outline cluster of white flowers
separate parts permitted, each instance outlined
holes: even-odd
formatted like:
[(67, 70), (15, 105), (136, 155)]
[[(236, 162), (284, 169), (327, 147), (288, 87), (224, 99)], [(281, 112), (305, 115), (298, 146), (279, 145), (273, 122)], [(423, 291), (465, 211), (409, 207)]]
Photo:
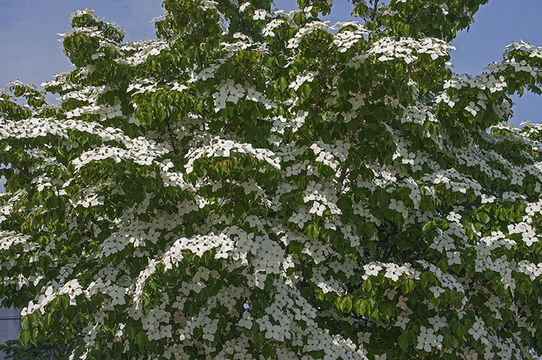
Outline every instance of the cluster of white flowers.
[[(456, 242), (453, 236), (461, 241), (459, 242), (464, 242), (467, 237), (464, 228), (462, 224), (454, 221), (450, 223), (448, 229), (445, 230), (437, 229), (438, 235), (433, 238), (433, 242), (428, 247), (438, 251), (442, 253), (446, 253), (449, 257), (452, 257), (456, 260), (450, 260), (457, 263), (458, 259), (458, 255), (453, 252), (449, 254), (451, 251), (456, 249)], [(457, 216), (451, 215), (449, 214), (447, 218), (451, 221), (451, 219), (457, 219)], [(452, 212), (451, 214), (456, 214)]]
[(303, 229), (306, 223), (312, 219), (312, 217), (308, 211), (308, 207), (304, 206), (305, 207), (298, 207), (297, 211), (292, 214), (289, 218), (288, 221), (292, 223), (297, 225), (300, 229)]
[(384, 270), (386, 271), (384, 275), (385, 277), (397, 282), (400, 276), (405, 275), (409, 278), (414, 279), (419, 279), (420, 272), (414, 269), (410, 263), (406, 263), (402, 265), (400, 265), (393, 263), (372, 262), (363, 266), (364, 271), (364, 275), (362, 275), (363, 280), (367, 280), (371, 276), (378, 276), (381, 271)]
[(501, 231), (495, 231), (490, 234), (492, 235), (480, 238), (479, 242), (475, 245), (476, 255), (475, 270), (478, 272), (482, 272), (488, 270), (494, 271), (500, 274), (501, 280), (506, 288), (515, 288), (515, 282), (512, 275), (513, 266), (505, 255), (495, 259), (491, 256), (493, 251), (501, 247), (508, 249), (510, 249), (517, 244), (514, 240), (508, 239)]
[(453, 88), (459, 90), (463, 88), (476, 88), (482, 90), (488, 90), (492, 93), (504, 91), (508, 86), (503, 75), (497, 76), (492, 73), (483, 73), (473, 77), (465, 79), (458, 76), (456, 76), (451, 79), (445, 81), (443, 87), (445, 90), (449, 88)]
[[(396, 131), (392, 129), (387, 123), (385, 125), (388, 131), (394, 138), (396, 149), (392, 157), (393, 160), (400, 159), (403, 165), (408, 165), (413, 172), (423, 171), (425, 166), (434, 171), (439, 171), (440, 167), (434, 160), (430, 158), (426, 152), (418, 150), (413, 151), (409, 141), (397, 135)], [(435, 142), (437, 146), (442, 147), (436, 140)], [(431, 137), (426, 133), (426, 139)], [(392, 172), (397, 172), (394, 168)]]
[(48, 121), (50, 119), (29, 119), (15, 122), (9, 121), (3, 121), (0, 124), (0, 138), (5, 139), (12, 137), (17, 139), (24, 138), (32, 138), (40, 136), (45, 136), (49, 134), (67, 138), (67, 129), (60, 126), (60, 124), (52, 123)]
[(90, 150), (83, 158), (73, 161), (83, 167), (84, 159), (88, 162), (93, 160), (101, 155), (104, 158), (115, 155), (104, 155), (109, 152), (115, 153), (118, 158), (124, 157), (137, 159), (144, 158), (146, 164), (149, 159), (161, 156), (169, 152), (171, 147), (167, 144), (158, 144), (144, 137), (139, 137), (134, 139), (127, 136), (119, 129), (110, 127), (104, 128), (101, 124), (76, 120), (68, 120), (64, 121), (53, 119), (30, 118), (32, 119), (17, 121), (5, 121), (0, 124), (0, 139), (5, 139), (11, 137), (19, 139), (24, 138), (31, 138), (42, 136), (53, 135), (68, 138), (68, 130), (86, 132), (100, 137), (104, 142), (109, 141), (115, 141), (123, 144), (126, 149), (112, 148), (117, 150), (107, 150), (107, 145), (100, 149)]
[(201, 80), (201, 81), (205, 81), (214, 77), (216, 72), (221, 66), (223, 64), (226, 62), (226, 59), (219, 59), (203, 69), (198, 73), (192, 73), (190, 79), (186, 82), (189, 83), (194, 83)]
[(410, 106), (404, 109), (403, 116), (401, 119), (401, 123), (414, 123), (422, 125), (427, 121), (434, 122), (438, 121), (433, 113), (433, 109), (427, 106), (420, 103), (415, 106)]
[(118, 117), (122, 117), (123, 115), (120, 103), (113, 106), (105, 106), (91, 105), (79, 107), (67, 112), (66, 115), (68, 119), (85, 115), (90, 114), (98, 114), (101, 121), (103, 121), (114, 118)]
[(453, 108), (458, 101), (459, 99), (454, 97), (452, 99), (446, 91), (443, 91), (438, 94), (436, 98), (436, 103), (439, 104), (442, 102), (446, 104), (450, 107)]
[[(88, 300), (91, 300), (93, 296), (99, 293), (109, 296), (111, 300), (110, 303), (111, 306), (124, 305), (126, 302), (125, 296), (127, 291), (126, 287), (115, 284), (115, 282), (122, 283), (115, 278), (118, 276), (119, 271), (110, 267), (103, 268), (96, 274), (94, 278), (83, 291), (83, 293)], [(110, 307), (106, 300), (103, 307), (104, 309)], [(121, 285), (127, 285), (126, 283)]]
[(16, 192), (8, 197), (6, 193), (4, 193), (0, 194), (0, 225), (3, 221), (7, 220), (7, 217), (12, 214), (14, 204), (17, 200), (18, 201), (23, 193), (27, 192), (23, 190), (19, 190)]
[(8, 250), (15, 245), (22, 244), (22, 248), (23, 252), (28, 252), (34, 250), (38, 247), (37, 244), (30, 241), (31, 237), (27, 235), (19, 234), (13, 231), (8, 231), (2, 230), (0, 233), (0, 250)]
[(417, 54), (427, 53), (434, 60), (440, 57), (447, 56), (450, 50), (456, 49), (443, 40), (434, 38), (424, 38), (420, 40), (409, 38), (404, 38), (396, 39), (392, 37), (385, 37), (379, 39), (373, 44), (368, 52), (368, 55), (373, 56), (378, 56), (378, 61), (387, 61), (397, 59), (399, 58), (404, 60), (407, 64), (411, 63), (418, 59)]
[(106, 85), (102, 86), (86, 86), (79, 90), (74, 90), (62, 95), (60, 98), (63, 101), (70, 99), (79, 100), (77, 101), (82, 101), (94, 104), (97, 100), (99, 95), (103, 93), (109, 89)]
[(154, 158), (152, 155), (148, 155), (148, 151), (130, 151), (122, 148), (107, 146), (107, 145), (99, 148), (87, 151), (82, 154), (71, 162), (77, 170), (94, 161), (98, 161), (111, 158), (117, 163), (121, 162), (123, 160), (131, 160), (140, 165), (149, 165), (153, 163)]
[(367, 166), (373, 173), (374, 177), (372, 181), (368, 181), (361, 178), (361, 175), (357, 180), (357, 188), (367, 188), (373, 191), (378, 187), (384, 189), (390, 185), (392, 185), (396, 183), (398, 179), (394, 174), (395, 172), (389, 171), (392, 170), (385, 166), (381, 166), (370, 164)]
[(202, 0), (200, 4), (199, 5), (200, 8), (204, 10), (215, 10), (218, 4), (216, 1), (210, 0)]
[(503, 62), (504, 67), (509, 67), (513, 68), (515, 72), (524, 72), (529, 73), (532, 77), (536, 79), (536, 77), (541, 75), (542, 71), (538, 70), (538, 68), (536, 68), (528, 64), (525, 60), (521, 60), (517, 63), (515, 59), (511, 59)]
[(240, 99), (245, 98), (248, 100), (264, 105), (266, 109), (270, 109), (276, 106), (273, 102), (264, 97), (260, 92), (250, 87), (246, 88), (239, 84), (235, 84), (232, 79), (227, 79), (221, 86), (219, 90), (212, 95), (213, 97), (215, 106), (214, 111), (217, 112), (226, 108), (226, 103), (229, 102), (236, 104)]
[(100, 252), (96, 254), (97, 258), (107, 257), (117, 253), (125, 249), (125, 247), (131, 244), (134, 248), (143, 247), (148, 243), (155, 244), (163, 231), (178, 225), (174, 218), (168, 217), (164, 213), (158, 214), (149, 222), (143, 222), (134, 217), (133, 211), (128, 211), (120, 218), (113, 222), (122, 225), (117, 231), (113, 233), (102, 242)]
[[(410, 317), (413, 312), (407, 305), (407, 297), (400, 295), (397, 302), (397, 309), (401, 310), (399, 313), (399, 310), (396, 321), (393, 326), (399, 327), (403, 330), (405, 330), (407, 325), (410, 320)], [(388, 299), (392, 300), (394, 298), (389, 299), (391, 295), (395, 296), (395, 290), (391, 290), (388, 294)]]
[(310, 148), (317, 157), (314, 161), (320, 162), (330, 167), (337, 172), (340, 163), (346, 161), (350, 147), (351, 147), (350, 143), (345, 141), (339, 140), (332, 144), (327, 144), (320, 140), (317, 142), (312, 144)]
[(136, 66), (146, 62), (149, 57), (158, 55), (162, 52), (170, 49), (169, 43), (165, 41), (151, 40), (135, 42), (122, 46), (121, 49), (126, 52), (131, 52), (135, 50), (135, 52), (128, 57), (120, 58), (116, 58), (114, 61), (120, 64), (124, 64), (132, 66)]
[[(293, 345), (301, 347), (301, 354), (305, 354), (314, 351), (323, 351), (327, 359), (367, 359), (366, 355), (366, 351), (362, 346), (354, 344), (350, 339), (337, 335), (330, 335), (328, 331), (319, 328), (315, 320), (317, 312), (299, 293), (292, 285), (288, 285), (277, 281), (275, 284), (277, 289), (275, 297), (275, 301), (279, 306), (273, 307), (277, 315), (282, 312), (285, 320), (290, 321), (290, 327), (293, 334), (292, 339)], [(300, 327), (297, 323), (306, 324)], [(285, 331), (277, 329), (281, 334)]]
[[(352, 106), (352, 111), (354, 111), (358, 110), (361, 106), (365, 105), (365, 101), (366, 95), (362, 93), (359, 93), (355, 94), (351, 92), (348, 94), (353, 95), (348, 101)], [(349, 122), (349, 121), (350, 120), (346, 121)]]
[(155, 163), (160, 167), (160, 176), (162, 179), (164, 186), (168, 187), (169, 186), (177, 187), (184, 191), (188, 191), (195, 194), (196, 191), (193, 185), (184, 181), (183, 176), (183, 172), (175, 171), (169, 171), (170, 167), (160, 162)]
[(312, 82), (317, 74), (317, 72), (313, 71), (306, 71), (296, 76), (298, 77), (289, 85), (289, 89), (293, 89), (296, 91), (306, 82)]
[(476, 315), (475, 316), (475, 320), (476, 320), (472, 327), (468, 330), (468, 332), (475, 340), (479, 340), (479, 339), (487, 336), (487, 334), (486, 327), (484, 322), (481, 318)]
[(257, 20), (265, 20), (266, 16), (268, 15), (266, 10), (262, 9), (256, 9), (254, 12), (253, 17), (252, 19), (256, 21)]
[[(133, 82), (128, 86), (127, 91), (127, 92), (132, 94), (132, 96), (139, 94), (152, 93), (153, 93), (159, 90), (159, 88), (156, 83), (157, 82), (150, 79), (140, 79), (139, 81)], [(137, 108), (137, 104), (134, 104), (134, 107)], [(135, 90), (137, 91), (132, 91)]]
[(237, 33), (233, 35), (233, 37), (240, 40), (233, 42), (222, 42), (221, 47), (227, 52), (230, 57), (236, 52), (243, 51), (248, 49), (252, 49), (254, 51), (264, 53), (268, 53), (267, 44), (258, 42), (252, 42), (251, 38), (241, 33)]
[[(477, 181), (466, 176), (453, 169), (443, 170), (439, 171), (429, 174), (424, 175), (422, 179), (424, 181), (435, 185), (444, 184), (445, 188), (452, 191), (461, 193), (466, 194), (468, 190), (472, 190), (476, 196), (481, 196), (482, 187)], [(453, 180), (451, 179), (456, 178)]]
[(492, 164), (493, 162), (497, 162), (502, 166), (509, 169), (514, 174), (521, 174), (524, 172), (519, 168), (514, 168), (510, 163), (506, 161), (498, 154), (494, 151), (488, 151), (481, 149), (473, 144), (469, 144), (468, 146), (454, 150), (454, 154), (457, 158), (458, 164), (479, 169), (482, 173), (486, 173), (496, 179), (510, 180), (510, 178)]
[[(433, 264), (431, 264), (424, 260), (418, 260), (417, 263), (419, 263), (424, 269), (429, 271), (434, 274), (444, 289), (445, 288), (454, 291), (459, 292), (464, 294), (465, 292), (464, 288), (462, 284), (459, 280), (449, 273), (443, 272), (440, 268)], [(465, 304), (466, 300), (464, 297), (463, 301), (463, 305)]]
[[(250, 337), (248, 337), (242, 332), (239, 337), (226, 341), (222, 349), (218, 354), (216, 358), (219, 359), (232, 359), (234, 358), (252, 360), (256, 360), (250, 352), (252, 343)], [(282, 356), (281, 348), (277, 348), (277, 359), (287, 359)]]
[(270, 21), (262, 28), (262, 34), (266, 37), (275, 37), (275, 35), (274, 30), (284, 23), (284, 20), (280, 19), (274, 19)]
[[(0, 196), (0, 223), (10, 230), (20, 212), (28, 218), (28, 231), (0, 231), (1, 286), (21, 289), (34, 285), (40, 292), (22, 313), (44, 312), (56, 297), (66, 294), (73, 307), (100, 300), (99, 310), (81, 333), (85, 344), (81, 358), (96, 357), (96, 341), (121, 342), (126, 356), (136, 349), (126, 321), (109, 327), (111, 319), (125, 312), (157, 347), (163, 347), (165, 359), (220, 358), (251, 359), (257, 351), (252, 336), (257, 333), (274, 348), (276, 359), (306, 358), (318, 351), (325, 359), (386, 359), (389, 354), (377, 344), (379, 331), (407, 330), (412, 320), (421, 327), (410, 345), (421, 353), (443, 352), (455, 355), (454, 350), (442, 348), (449, 321), (472, 316), (471, 310), (485, 310), (459, 342), (465, 358), (521, 357), (522, 333), (536, 335), (531, 306), (521, 306), (514, 294), (516, 282), (541, 280), (542, 264), (534, 257), (540, 244), (539, 224), (542, 202), (522, 190), (526, 185), (538, 194), (542, 187), (542, 166), (530, 149), (538, 149), (542, 126), (530, 125), (519, 131), (500, 124), (492, 128), (503, 137), (480, 129), (459, 148), (446, 126), (437, 126), (442, 111), (470, 117), (505, 116), (509, 111), (508, 101), (496, 105), (489, 93), (502, 92), (523, 78), (542, 76), (529, 58), (542, 59), (542, 50), (523, 43), (510, 45), (503, 63), (489, 65), (490, 72), (471, 78), (451, 77), (433, 102), (420, 96), (425, 88), (404, 77), (408, 99), (394, 93), (375, 100), (371, 88), (344, 89), (345, 74), (361, 85), (367, 67), (418, 67), (417, 61), (442, 60), (453, 47), (441, 40), (382, 37), (355, 21), (333, 25), (315, 20), (299, 26), (299, 12), (313, 19), (311, 7), (287, 13), (277, 10), (273, 15), (249, 2), (235, 1), (231, 4), (251, 26), (260, 27), (265, 42), (259, 43), (244, 33), (225, 30), (212, 50), (206, 48), (205, 63), (213, 57), (215, 48), (222, 57), (203, 67), (180, 68), (175, 77), (162, 81), (161, 72), (148, 77), (126, 79), (135, 115), (119, 103), (97, 104), (99, 97), (113, 95), (111, 88), (93, 80), (99, 69), (94, 64), (79, 68), (45, 85), (60, 88), (61, 99), (69, 110), (57, 106), (55, 119), (39, 117), (47, 111), (34, 109), (30, 119), (0, 121), (0, 141), (35, 139), (48, 143), (41, 149), (24, 152), (32, 164), (14, 172), (16, 176), (28, 176), (32, 191)], [(307, 286), (327, 298), (352, 295), (349, 289), (370, 280), (383, 300), (396, 305), (397, 317), (386, 323), (316, 308), (299, 288)], [(275, 56), (266, 46), (283, 41), (285, 51), (291, 99), (274, 99), (273, 63), (268, 61), (264, 81), (221, 79), (223, 67), (240, 60), (234, 53), (260, 50), (266, 58)], [(143, 137), (130, 136), (140, 112), (154, 106), (176, 106), (149, 102), (155, 95), (175, 91), (212, 104), (210, 112), (197, 109), (172, 122), (167, 134), (141, 126), (134, 130)], [(107, 47), (116, 51), (116, 63), (137, 66), (170, 49), (171, 40), (115, 44), (96, 28), (78, 28), (65, 36), (82, 35), (100, 39), (100, 48), (88, 57), (102, 62)], [(114, 160), (121, 174), (135, 163), (159, 186), (145, 181), (145, 194), (133, 194), (121, 179), (104, 179), (102, 186), (84, 185), (91, 161), (98, 170), (106, 158)], [(424, 234), (428, 244), (418, 249), (406, 248), (410, 263), (399, 263), (396, 254), (384, 259), (381, 251), (366, 247), (395, 234), (407, 236), (432, 220), (440, 226)], [(329, 65), (330, 77), (294, 57), (301, 43), (317, 31), (334, 41), (328, 44), (341, 63)], [(294, 93), (319, 78), (331, 82), (331, 93), (323, 91), (322, 118), (331, 131), (307, 144), (315, 123), (306, 121), (311, 109)], [(252, 107), (271, 135), (257, 143), (234, 127), (225, 138), (219, 129), (235, 107)], [(499, 224), (501, 232), (472, 220), (481, 200), (490, 213), (497, 207), (526, 207), (513, 223)], [(358, 140), (370, 120), (363, 111), (375, 103), (394, 117), (380, 123), (388, 147)], [(415, 286), (429, 274), (431, 283), (419, 305), (427, 310), (427, 319), (409, 307), (412, 299), (398, 291), (399, 285)], [(43, 204), (32, 204), (33, 198), (50, 197), (65, 209), (63, 226), (42, 223), (41, 214), (54, 217)], [(485, 316), (507, 323), (511, 313), (520, 331), (502, 340)], [(42, 274), (16, 274), (22, 258), (32, 265), (43, 259), (55, 266)], [(201, 0), (191, 10), (202, 16), (225, 18), (214, 0)], [(232, 157), (244, 158), (230, 174), (211, 171), (213, 164), (226, 164)], [(483, 277), (496, 276), (510, 296), (496, 296)], [(440, 307), (450, 295), (462, 297), (461, 310)], [(500, 147), (514, 141), (528, 150), (509, 156)], [(62, 258), (67, 243), (74, 242), (83, 249), (69, 259)], [(177, 277), (165, 290), (155, 291), (163, 273)], [(59, 154), (50, 138), (57, 138), (70, 155)], [(487, 184), (488, 178), (508, 187), (506, 193)], [(367, 146), (375, 146), (377, 157), (363, 156)], [(471, 302), (473, 297), (488, 298), (483, 308)], [(289, 28), (287, 39), (278, 36), (278, 27)], [(329, 324), (338, 324), (349, 336), (340, 335)], [(241, 169), (253, 159), (261, 161), (253, 168)], [(10, 146), (3, 147), (7, 159), (13, 159)], [(469, 349), (474, 338), (483, 348)], [(94, 15), (88, 9), (73, 16)], [(381, 154), (391, 161), (381, 165)], [(239, 332), (235, 339), (221, 338)], [(382, 72), (372, 85), (379, 86)], [(442, 14), (453, 11), (442, 5)], [(471, 130), (467, 122), (457, 125)], [(501, 217), (499, 210), (489, 218)]]
[[(73, 207), (82, 206), (83, 208), (87, 208), (102, 205), (104, 204), (105, 197), (102, 195), (94, 194), (90, 194), (90, 195), (86, 197), (83, 199), (76, 201), (69, 199), (70, 203)], [(64, 193), (65, 195), (65, 190)]]
[(537, 47), (525, 42), (526, 41), (522, 41), (518, 42), (513, 42), (506, 47), (507, 49), (507, 53), (509, 53), (513, 51), (525, 51), (529, 53), (529, 57), (538, 58), (542, 58), (542, 47)]
[(288, 42), (287, 49), (294, 49), (298, 48), (303, 38), (307, 35), (319, 30), (324, 31), (329, 31), (330, 27), (327, 21), (323, 22), (324, 21), (313, 21), (304, 25), (303, 27), (299, 28), (294, 37), (291, 38)]
[[(164, 338), (172, 338), (172, 327), (169, 323), (171, 316), (170, 312), (162, 308), (153, 308), (141, 319), (142, 329), (147, 333), (147, 337), (151, 340), (158, 340)], [(162, 305), (165, 303), (161, 303)]]
[(80, 17), (87, 15), (88, 15), (94, 18), (97, 18), (94, 11), (93, 10), (89, 8), (84, 8), (86, 9), (76, 10), (70, 14), (69, 19), (72, 20), (75, 18)]
[(285, 257), (285, 252), (276, 241), (271, 240), (267, 234), (263, 236), (256, 236), (253, 242), (245, 244), (238, 242), (239, 251), (243, 254), (245, 250), (252, 255), (251, 262), (255, 272), (255, 285), (261, 288), (263, 288), (266, 278), (268, 274), (277, 274), (281, 273), (281, 268), (282, 262)]
[(286, 144), (282, 143), (283, 137), (277, 135), (283, 135), (286, 129), (290, 129), (295, 134), (303, 125), (309, 112), (299, 111), (295, 117), (288, 119), (282, 116), (272, 117), (273, 123), (271, 130), (273, 134), (268, 139), (268, 143), (277, 147), (277, 153), (282, 159), (283, 163), (296, 159), (296, 155), (303, 153), (305, 147), (294, 147), (290, 144)]
[(525, 211), (526, 215), (525, 216), (524, 221), (528, 223), (532, 223), (532, 217), (533, 217), (542, 211), (542, 200), (540, 200), (540, 201), (532, 203), (528, 203), (526, 208)]
[(343, 283), (337, 280), (330, 276), (326, 276), (325, 272), (325, 268), (321, 267), (317, 267), (312, 276), (311, 281), (317, 286), (321, 289), (324, 294), (332, 292), (340, 296), (344, 295), (348, 292), (344, 287)]
[(392, 198), (388, 207), (389, 209), (394, 210), (400, 214), (404, 218), (402, 219), (407, 219), (409, 215), (408, 209), (405, 205), (402, 200), (397, 200)]
[[(330, 258), (331, 254), (335, 253), (329, 244), (316, 241), (310, 238), (306, 235), (300, 232), (294, 230), (288, 229), (284, 229), (279, 232), (280, 237), (280, 241), (287, 245), (294, 241), (303, 245), (302, 253), (307, 255), (311, 257), (315, 264), (319, 264), (325, 260)], [(290, 219), (291, 222), (295, 222), (294, 221)]]
[(299, 175), (305, 172), (309, 174), (313, 174), (315, 173), (314, 168), (310, 165), (310, 161), (309, 160), (305, 160), (305, 161), (299, 163), (295, 163), (289, 166), (287, 166), (283, 169), (282, 174), (283, 177), (286, 178)]
[(427, 352), (432, 352), (434, 348), (438, 350), (442, 350), (443, 335), (437, 334), (433, 328), (426, 328), (423, 324), (420, 328), (420, 333), (417, 340), (418, 342), (416, 348), (421, 350), (422, 349)]
[(34, 301), (30, 301), (28, 305), (21, 310), (21, 316), (26, 316), (24, 315), (31, 314), (39, 309), (43, 315), (45, 312), (45, 306), (55, 299), (57, 297), (64, 294), (68, 294), (70, 301), (70, 305), (76, 305), (76, 297), (83, 294), (83, 290), (77, 279), (73, 279), (68, 281), (61, 286), (57, 283), (52, 284), (48, 286), (44, 292), (36, 299), (36, 304)]
[(323, 191), (325, 188), (322, 184), (313, 182), (309, 182), (304, 192), (305, 195), (303, 199), (304, 203), (307, 203), (313, 200), (312, 207), (309, 211), (310, 214), (317, 214), (318, 216), (322, 216), (324, 211), (328, 209), (332, 215), (341, 215), (342, 211), (337, 207), (336, 202), (336, 196), (332, 193)]
[(78, 27), (64, 33), (58, 33), (57, 35), (65, 38), (76, 35), (82, 35), (92, 37), (102, 37), (102, 33), (99, 31), (97, 27)]
[(521, 260), (517, 265), (517, 271), (526, 275), (533, 281), (534, 281), (541, 276), (542, 276), (542, 263), (536, 264), (530, 262), (526, 260)]
[(62, 72), (55, 75), (54, 76), (55, 80), (48, 81), (46, 82), (42, 82), (40, 85), (45, 88), (54, 87), (58, 87), (63, 91), (74, 90), (75, 85), (68, 81), (67, 80), (68, 77), (70, 73), (66, 72)]
[(535, 230), (530, 223), (523, 222), (515, 224), (508, 224), (508, 234), (522, 234), (522, 239), (528, 247), (539, 241), (537, 234)]
[[(79, 356), (79, 360), (86, 360), (88, 356), (91, 347), (95, 344), (98, 333), (105, 323), (105, 311), (100, 309), (92, 318), (86, 327), (84, 327), (82, 331), (84, 343), (84, 352)], [(73, 351), (69, 356), (69, 360), (75, 360), (75, 355)]]
[[(356, 44), (362, 40), (364, 40), (371, 32), (356, 22), (341, 22), (334, 24), (333, 29), (340, 30), (334, 34), (334, 43), (337, 47), (339, 53), (343, 53), (347, 51)], [(342, 31), (341, 29), (347, 26), (353, 26), (356, 28), (354, 31), (350, 30), (346, 30)]]
[(232, 140), (223, 139), (216, 137), (211, 140), (211, 144), (194, 149), (191, 149), (186, 156), (187, 162), (185, 165), (185, 169), (186, 173), (192, 173), (194, 166), (194, 162), (199, 159), (205, 157), (230, 157), (231, 152), (235, 152), (241, 154), (250, 154), (260, 161), (264, 161), (276, 169), (280, 169), (280, 161), (277, 155), (270, 150), (254, 148), (252, 144), (244, 143), (239, 143)]

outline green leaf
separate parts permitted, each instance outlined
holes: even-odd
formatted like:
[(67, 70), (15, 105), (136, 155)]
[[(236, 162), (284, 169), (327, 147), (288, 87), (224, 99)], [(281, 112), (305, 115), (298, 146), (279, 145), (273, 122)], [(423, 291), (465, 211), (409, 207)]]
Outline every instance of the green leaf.
[(399, 336), (397, 342), (402, 351), (406, 352), (410, 344), (409, 338), (409, 334), (406, 332)]
[(487, 224), (490, 220), (490, 218), (488, 214), (484, 212), (480, 212), (478, 216), (481, 221), (485, 224)]
[(433, 278), (433, 275), (429, 272), (423, 272), (420, 276), (420, 283), (424, 291), (431, 282)]
[(453, 348), (458, 348), (459, 346), (459, 341), (456, 337), (449, 333), (444, 333), (443, 337), (443, 341), (444, 347), (448, 349)]
[(404, 279), (401, 283), (401, 290), (403, 294), (403, 295), (407, 295), (411, 292), (412, 292), (415, 286), (415, 284), (413, 280), (411, 279)]
[(305, 232), (308, 236), (315, 240), (318, 239), (319, 232), (319, 228), (317, 224), (316, 223), (312, 223), (306, 226)]
[(265, 341), (265, 337), (263, 333), (262, 332), (258, 330), (259, 331), (253, 331), (252, 333), (252, 337), (251, 337), (253, 345), (257, 348), (259, 348), (263, 345)]
[(233, 212), (235, 217), (238, 218), (239, 218), (244, 214), (245, 210), (242, 204), (238, 203), (235, 203), (233, 206)]
[(526, 281), (522, 281), (520, 284), (519, 289), (521, 293), (525, 296), (530, 296), (532, 292), (532, 285), (530, 282)]
[(368, 279), (363, 281), (362, 286), (362, 290), (366, 293), (367, 293), (371, 292), (372, 288), (373, 288), (371, 279), (369, 277)]
[(276, 85), (277, 89), (281, 92), (283, 92), (287, 89), (288, 85), (288, 83), (285, 77), (281, 77), (277, 80)]
[(144, 331), (140, 331), (137, 335), (135, 341), (136, 339), (136, 344), (142, 349), (146, 348), (148, 343), (148, 338), (145, 332)]
[(266, 359), (275, 359), (277, 355), (276, 354), (276, 348), (270, 343), (266, 343), (262, 348), (262, 353)]
[(369, 311), (369, 305), (366, 300), (362, 299), (357, 299), (354, 303), (354, 312), (359, 315), (368, 315)]
[(350, 312), (352, 309), (352, 299), (350, 296), (346, 296), (348, 297), (343, 298), (340, 304), (340, 305), (339, 309), (343, 312)]
[(18, 338), (23, 347), (27, 347), (29, 345), (31, 336), (30, 334), (30, 330), (22, 329), (24, 330), (19, 331), (19, 333)]
[(376, 231), (376, 230), (375, 226), (371, 223), (363, 223), (359, 225), (358, 226), (358, 232), (363, 238), (363, 239), (367, 240), (371, 239), (374, 235)]

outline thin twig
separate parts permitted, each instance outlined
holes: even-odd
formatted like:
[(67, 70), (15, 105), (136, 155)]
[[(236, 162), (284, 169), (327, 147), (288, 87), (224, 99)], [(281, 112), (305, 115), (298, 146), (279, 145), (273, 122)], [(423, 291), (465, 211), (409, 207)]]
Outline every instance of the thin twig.
[(371, 21), (375, 21), (376, 17), (376, 14), (379, 0), (374, 0), (374, 5), (372, 14), (371, 19)]
[(202, 43), (200, 38), (197, 34), (197, 32), (192, 22), (189, 22), (190, 28), (191, 26), (193, 36), (195, 37), (198, 44), (197, 45), (197, 52), (200, 68), (200, 70), (203, 70), (203, 58), (200, 49), (201, 42)]
[(16, 164), (14, 163), (11, 164), (29, 181), (32, 181), (32, 176), (22, 168)]

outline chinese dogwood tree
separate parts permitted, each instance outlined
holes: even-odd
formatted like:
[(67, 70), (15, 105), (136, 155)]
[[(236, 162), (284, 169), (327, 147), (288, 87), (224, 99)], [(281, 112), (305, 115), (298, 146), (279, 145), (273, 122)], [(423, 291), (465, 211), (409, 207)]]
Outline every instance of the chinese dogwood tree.
[[(0, 95), (0, 141), (5, 190), (0, 199), (0, 296), (4, 304), (22, 307), (21, 342), (70, 345), (72, 359), (401, 359), (424, 358), (461, 359), (522, 359), (542, 350), (542, 258), (542, 202), (541, 125), (526, 123), (520, 130), (506, 124), (511, 115), (511, 95), (529, 90), (539, 93), (542, 80), (542, 50), (525, 43), (511, 43), (501, 61), (489, 65), (486, 72), (473, 77), (457, 76), (449, 66), (450, 41), (472, 22), (474, 12), (488, 0), (428, 0), (354, 1), (356, 21), (331, 24), (320, 19), (331, 10), (332, 0), (298, 0), (299, 11), (273, 10), (271, 0), (165, 0), (163, 16), (156, 21), (156, 40), (123, 43), (123, 30), (85, 10), (73, 13), (73, 29), (62, 36), (65, 51), (75, 68), (45, 84), (43, 91), (16, 81)], [(46, 104), (45, 93), (59, 94), (60, 105)]]

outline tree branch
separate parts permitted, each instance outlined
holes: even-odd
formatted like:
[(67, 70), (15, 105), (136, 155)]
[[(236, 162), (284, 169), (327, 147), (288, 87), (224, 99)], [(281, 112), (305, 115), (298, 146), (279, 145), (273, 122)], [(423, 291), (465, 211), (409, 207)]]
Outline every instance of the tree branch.
[(374, 0), (374, 4), (372, 13), (371, 17), (371, 21), (375, 21), (376, 19), (376, 14), (378, 7), (379, 0)]
[(201, 41), (200, 37), (198, 35), (193, 23), (190, 20), (189, 24), (192, 30), (192, 34), (195, 38), (198, 43), (196, 48), (197, 52), (200, 69), (200, 71), (203, 70), (203, 58), (201, 52), (200, 46), (202, 42)]
[(28, 172), (21, 167), (14, 163), (10, 163), (28, 180), (28, 181), (32, 181), (33, 178), (32, 177)]
[(228, 173), (229, 187), (230, 203), (234, 203), (235, 201), (233, 191), (233, 186), (231, 177), (231, 173)]

